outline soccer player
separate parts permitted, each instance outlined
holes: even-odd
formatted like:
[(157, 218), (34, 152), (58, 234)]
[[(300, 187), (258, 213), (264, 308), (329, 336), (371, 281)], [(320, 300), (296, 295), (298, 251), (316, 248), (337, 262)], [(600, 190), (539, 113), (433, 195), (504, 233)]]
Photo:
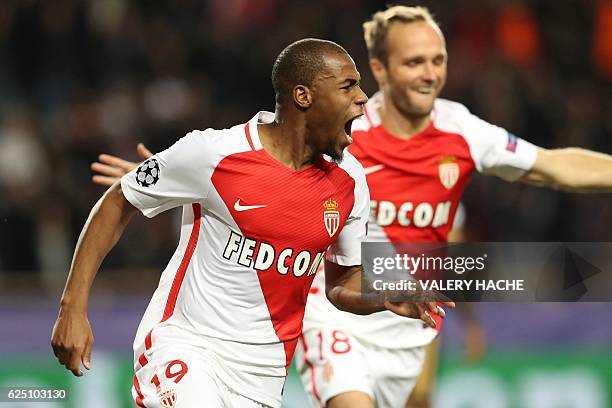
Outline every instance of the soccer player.
[[(462, 194), (474, 170), (499, 177), (511, 182), (518, 181), (570, 191), (612, 191), (612, 156), (574, 148), (551, 150), (540, 148), (473, 115), (462, 104), (437, 98), (446, 80), (447, 56), (444, 35), (426, 8), (395, 6), (375, 14), (363, 27), (370, 60), (370, 67), (380, 89), (367, 103), (364, 117), (353, 123), (352, 134), (353, 142), (348, 149), (364, 166), (371, 197), (368, 240), (398, 242), (417, 242), (446, 241)], [(425, 346), (437, 336), (437, 330), (425, 327), (418, 320), (398, 319), (386, 312), (368, 316), (354, 316), (333, 309), (325, 298), (324, 275), (320, 274), (313, 283), (306, 310), (303, 334), (295, 357), (313, 406), (342, 407), (403, 407), (421, 369)]]
[(419, 318), (434, 327), (432, 316), (445, 314), (435, 303), (362, 303), (360, 292), (360, 241), (365, 237), (369, 197), (363, 169), (351, 155), (342, 151), (350, 142), (351, 121), (362, 114), (367, 98), (359, 86), (360, 78), (352, 60), (343, 48), (329, 41), (308, 39), (293, 43), (280, 53), (273, 67), (272, 80), (276, 95), (276, 113), (260, 112), (246, 123), (223, 130), (192, 131), (166, 150), (148, 159), (114, 184), (93, 208), (78, 241), (51, 340), (57, 360), (77, 376), (81, 376), (80, 362), (89, 370), (93, 336), (86, 314), (90, 287), (103, 258), (118, 240), (132, 215), (138, 210), (150, 218), (172, 207), (183, 206), (183, 220), (179, 245), (163, 274), (139, 327), (135, 340), (135, 372), (132, 393), (139, 407), (200, 407), (203, 401), (209, 407), (279, 407), (285, 378), (301, 329), (307, 294), (320, 261), (325, 256), (329, 301), (343, 310), (364, 314), (390, 309), (407, 317)]

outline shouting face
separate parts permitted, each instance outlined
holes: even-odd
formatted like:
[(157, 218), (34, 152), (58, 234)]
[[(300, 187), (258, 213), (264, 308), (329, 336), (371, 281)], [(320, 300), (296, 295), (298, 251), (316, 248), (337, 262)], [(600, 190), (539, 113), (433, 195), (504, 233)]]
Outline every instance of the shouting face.
[(325, 67), (313, 82), (312, 87), (312, 104), (308, 113), (307, 125), (311, 138), (310, 143), (318, 152), (326, 154), (336, 161), (340, 161), (344, 150), (352, 141), (350, 136), (352, 121), (363, 114), (363, 107), (368, 98), (360, 88), (360, 76), (352, 59), (346, 53), (331, 53), (324, 56), (325, 60)]

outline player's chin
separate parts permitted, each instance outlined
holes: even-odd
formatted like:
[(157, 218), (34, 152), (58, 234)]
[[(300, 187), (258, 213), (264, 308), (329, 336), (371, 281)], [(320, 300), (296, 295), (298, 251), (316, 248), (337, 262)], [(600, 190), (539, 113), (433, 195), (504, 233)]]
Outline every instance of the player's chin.
[(344, 141), (341, 141), (334, 146), (330, 146), (325, 153), (325, 154), (329, 156), (333, 162), (338, 163), (342, 162), (344, 155), (344, 151), (346, 147), (350, 144), (346, 140), (346, 135), (344, 135)]
[(436, 96), (435, 94), (425, 94), (413, 93), (410, 104), (415, 114), (419, 114), (426, 115), (432, 111), (434, 104)]

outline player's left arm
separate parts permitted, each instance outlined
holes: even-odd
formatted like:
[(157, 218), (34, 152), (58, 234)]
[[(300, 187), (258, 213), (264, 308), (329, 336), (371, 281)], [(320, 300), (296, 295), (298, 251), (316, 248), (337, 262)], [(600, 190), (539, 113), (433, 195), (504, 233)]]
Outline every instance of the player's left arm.
[[(325, 260), (326, 296), (333, 305), (340, 310), (361, 315), (365, 315), (386, 310), (401, 316), (421, 320), (434, 329), (437, 325), (431, 315), (435, 314), (445, 318), (445, 313), (438, 303), (433, 301), (414, 302), (386, 300), (382, 301), (366, 299), (362, 290), (361, 284), (362, 266), (344, 266)], [(452, 308), (456, 305), (452, 302), (439, 302), (444, 306)]]
[(520, 180), (533, 185), (544, 186), (571, 192), (612, 192), (612, 156), (580, 148), (546, 149), (538, 147), (535, 161), (531, 170), (527, 171)]

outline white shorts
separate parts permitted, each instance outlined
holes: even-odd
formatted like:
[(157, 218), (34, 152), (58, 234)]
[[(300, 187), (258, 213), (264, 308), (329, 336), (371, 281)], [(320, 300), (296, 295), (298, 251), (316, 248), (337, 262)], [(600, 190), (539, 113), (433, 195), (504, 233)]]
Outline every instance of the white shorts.
[(169, 344), (157, 347), (150, 360), (143, 366), (137, 363), (132, 390), (132, 394), (138, 407), (153, 408), (192, 408), (204, 406), (214, 408), (231, 408), (235, 407), (260, 408), (268, 406), (250, 399), (231, 389), (220, 379), (216, 367), (218, 362), (210, 351), (185, 344)]
[(295, 361), (307, 394), (313, 407), (322, 407), (333, 397), (342, 393), (352, 391), (360, 391), (368, 394), (379, 408), (394, 407), (403, 408), (414, 386), (423, 364), (425, 351), (423, 346), (407, 349), (385, 349), (360, 342), (342, 329), (327, 328), (314, 328), (303, 333), (296, 348)]

